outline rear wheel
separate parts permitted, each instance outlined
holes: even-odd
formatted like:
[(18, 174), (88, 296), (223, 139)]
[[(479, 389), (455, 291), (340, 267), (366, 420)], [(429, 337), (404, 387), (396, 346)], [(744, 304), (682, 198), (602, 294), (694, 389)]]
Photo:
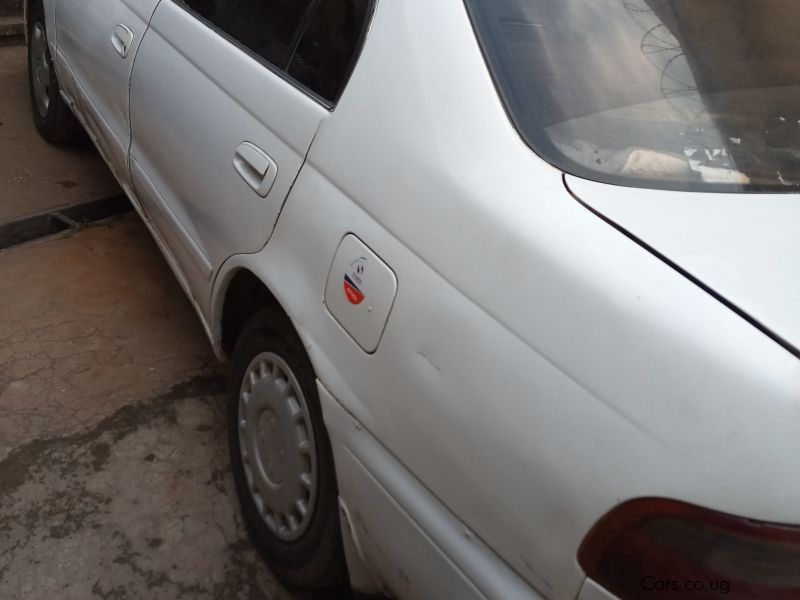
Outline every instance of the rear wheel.
[(76, 141), (81, 135), (81, 126), (61, 96), (47, 40), (44, 13), (41, 2), (37, 1), (31, 5), (28, 29), (28, 57), (30, 92), (35, 125), (40, 134), (51, 143), (63, 144)]
[(299, 338), (282, 313), (267, 310), (256, 315), (244, 329), (234, 352), (228, 402), (229, 438), (233, 472), (243, 516), (252, 538), (278, 576), (291, 585), (315, 588), (333, 586), (347, 581), (338, 514), (338, 496), (330, 444), (323, 423), (313, 370)]

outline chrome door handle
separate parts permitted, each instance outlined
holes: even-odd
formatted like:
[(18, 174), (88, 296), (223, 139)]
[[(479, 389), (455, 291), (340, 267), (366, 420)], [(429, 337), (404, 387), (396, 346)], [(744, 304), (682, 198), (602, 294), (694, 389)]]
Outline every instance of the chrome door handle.
[(261, 197), (266, 197), (269, 193), (277, 176), (277, 166), (271, 158), (261, 149), (249, 142), (243, 142), (236, 150), (233, 162), (234, 168), (241, 178)]
[(111, 42), (118, 54), (124, 58), (126, 58), (133, 43), (134, 38), (134, 34), (132, 30), (122, 23), (118, 23), (115, 28), (111, 38)]

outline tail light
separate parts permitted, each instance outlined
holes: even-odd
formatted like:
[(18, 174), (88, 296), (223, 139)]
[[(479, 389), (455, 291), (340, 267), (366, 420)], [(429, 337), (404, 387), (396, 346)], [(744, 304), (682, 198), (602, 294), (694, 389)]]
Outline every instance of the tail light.
[(800, 527), (761, 522), (721, 513), (680, 502), (662, 499), (639, 499), (622, 504), (603, 517), (588, 534), (579, 551), (578, 560), (588, 576), (607, 590), (626, 600), (671, 598), (782, 599), (800, 599)]

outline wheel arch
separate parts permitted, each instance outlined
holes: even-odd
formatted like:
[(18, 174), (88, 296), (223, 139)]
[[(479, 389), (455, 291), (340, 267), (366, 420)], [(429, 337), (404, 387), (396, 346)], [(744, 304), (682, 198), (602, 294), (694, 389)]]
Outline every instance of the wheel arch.
[(218, 357), (225, 362), (232, 356), (237, 340), (248, 321), (258, 312), (266, 308), (274, 308), (297, 331), (290, 317), (280, 302), (263, 280), (246, 267), (238, 267), (230, 270), (224, 277), (217, 290), (214, 314), (213, 344)]

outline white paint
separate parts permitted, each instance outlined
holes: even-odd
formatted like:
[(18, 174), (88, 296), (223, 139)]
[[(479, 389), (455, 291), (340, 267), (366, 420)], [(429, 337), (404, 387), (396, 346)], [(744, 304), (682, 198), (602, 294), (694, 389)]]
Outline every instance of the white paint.
[[(530, 152), (508, 120), (460, 0), (380, 2), (363, 54), (339, 105), (331, 112), (165, 0), (139, 53), (133, 78), (133, 160), (141, 169), (137, 194), (150, 185), (148, 206), (165, 208), (156, 236), (218, 343), (226, 286), (239, 269), (249, 269), (271, 289), (296, 326), (327, 395), (325, 420), (351, 419), (353, 427), (331, 427), (342, 496), (355, 523), (364, 514), (371, 543), (357, 535), (370, 569), (401, 598), (441, 597), (442, 590), (467, 590), (464, 596), (506, 597), (498, 589), (570, 600), (587, 588), (575, 554), (596, 520), (621, 501), (646, 495), (674, 498), (755, 519), (800, 524), (799, 436), (800, 362), (770, 338), (652, 254), (580, 205), (565, 189), (562, 174)], [(800, 339), (796, 197), (690, 194), (606, 186), (568, 178), (570, 187), (584, 202), (635, 234), (792, 343)], [(351, 232), (390, 266), (399, 283), (389, 319), (373, 354), (364, 351), (322, 302), (338, 247)], [(280, 171), (268, 198), (260, 200), (232, 169), (233, 152), (245, 140), (267, 151)], [(77, 61), (78, 77), (95, 82), (101, 73)], [(91, 85), (85, 98), (102, 106)], [(73, 20), (86, 17), (75, 3)], [(391, 544), (391, 561), (379, 556)]]

